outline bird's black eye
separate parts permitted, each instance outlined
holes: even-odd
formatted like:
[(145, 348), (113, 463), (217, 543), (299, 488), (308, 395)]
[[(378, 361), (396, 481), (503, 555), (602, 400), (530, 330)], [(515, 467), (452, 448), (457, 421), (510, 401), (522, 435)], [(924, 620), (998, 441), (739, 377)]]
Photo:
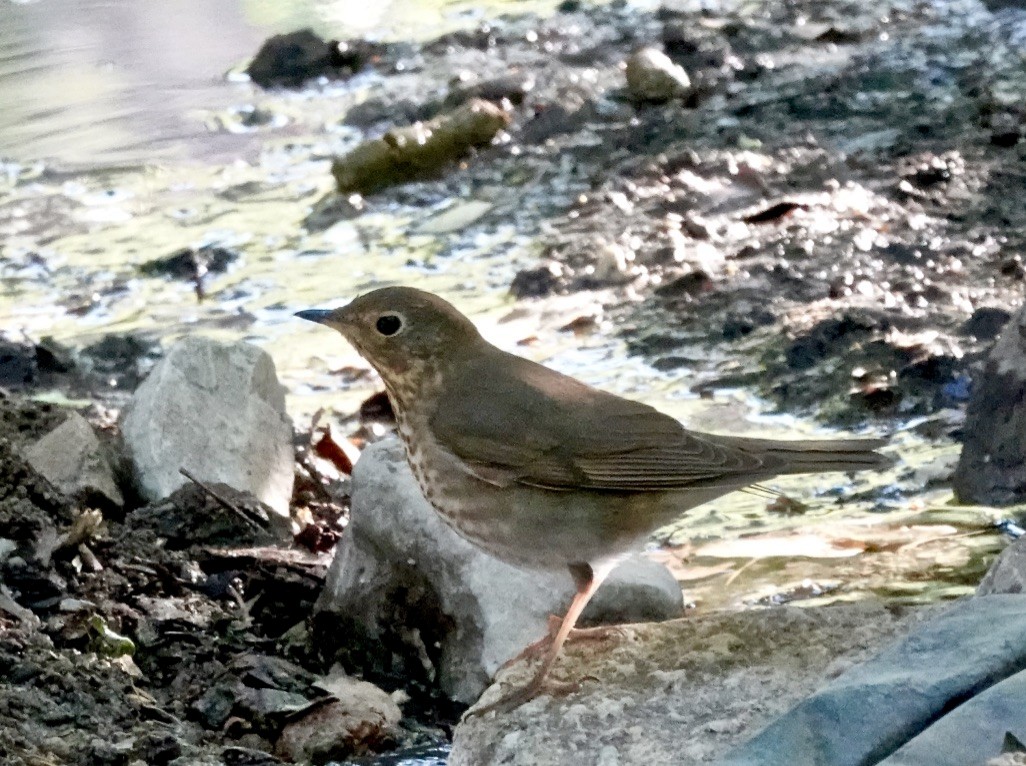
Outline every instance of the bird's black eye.
[(378, 332), (385, 336), (391, 336), (398, 332), (402, 327), (403, 321), (398, 315), (392, 314), (386, 314), (379, 317), (376, 322), (376, 328)]

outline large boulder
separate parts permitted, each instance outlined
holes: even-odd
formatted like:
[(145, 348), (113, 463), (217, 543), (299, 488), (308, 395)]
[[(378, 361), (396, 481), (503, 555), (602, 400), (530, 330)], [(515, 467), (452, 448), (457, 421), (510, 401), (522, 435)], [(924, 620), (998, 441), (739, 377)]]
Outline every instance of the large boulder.
[[(584, 682), (580, 690), (564, 697), (542, 696), (507, 714), (468, 715), (455, 731), (450, 766), (490, 763), (543, 766), (572, 762), (604, 764), (716, 763), (722, 766), (976, 766), (1000, 754), (1007, 731), (1020, 740), (1026, 737), (1026, 641), (1026, 595), (996, 595), (964, 599), (945, 611), (919, 610), (903, 619), (898, 611), (880, 604), (845, 604), (815, 609), (786, 608), (699, 617), (653, 625), (632, 626), (600, 649), (572, 642), (556, 674)], [(503, 683), (522, 684), (530, 669), (520, 662), (480, 699), (483, 705), (496, 698)], [(879, 652), (879, 647), (900, 634), (902, 638)], [(871, 649), (879, 653), (862, 662)]]
[[(450, 766), (502, 763), (511, 766), (561, 766), (565, 764), (695, 764), (712, 762), (816, 689), (826, 675), (837, 673), (868, 655), (918, 620), (920, 612), (904, 613), (878, 604), (843, 604), (816, 609), (789, 607), (731, 613), (706, 614), (655, 624), (638, 624), (619, 629), (603, 641), (571, 639), (553, 674), (559, 680), (581, 681), (580, 690), (565, 696), (542, 695), (509, 713), (474, 716), (473, 708), (455, 730)], [(485, 705), (505, 686), (525, 683), (532, 668), (521, 661), (507, 670), (480, 701)]]
[[(330, 569), (317, 610), (340, 616), (371, 640), (387, 646), (404, 645), (409, 654), (421, 656), (434, 664), (442, 690), (456, 700), (470, 702), (478, 697), (500, 665), (546, 634), (548, 615), (563, 614), (574, 592), (569, 574), (530, 572), (514, 568), (482, 552), (458, 536), (427, 503), (409, 469), (400, 442), (391, 439), (374, 444), (363, 453), (353, 472), (351, 520)], [(683, 612), (683, 598), (678, 584), (662, 565), (644, 559), (632, 559), (610, 576), (609, 587), (600, 589), (584, 619), (612, 621), (677, 617)]]
[(1009, 321), (987, 358), (982, 374), (975, 378), (964, 427), (963, 448), (953, 479), (954, 490), (961, 501), (993, 505), (1006, 505), (1026, 500), (1026, 375), (1026, 307)]
[(162, 500), (188, 481), (179, 471), (184, 468), (201, 481), (220, 482), (250, 493), (282, 515), (288, 514), (294, 476), (294, 460), (291, 423), (285, 411), (284, 389), (278, 381), (272, 359), (266, 352), (248, 343), (226, 344), (200, 337), (189, 337), (176, 344), (141, 384), (122, 413), (121, 430), (140, 493), (149, 501)]

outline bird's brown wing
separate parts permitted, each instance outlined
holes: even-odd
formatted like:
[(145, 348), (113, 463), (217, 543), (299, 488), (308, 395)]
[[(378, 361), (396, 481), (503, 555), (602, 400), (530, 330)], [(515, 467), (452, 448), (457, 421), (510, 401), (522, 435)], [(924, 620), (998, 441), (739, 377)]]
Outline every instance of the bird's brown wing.
[(519, 483), (553, 489), (583, 488), (614, 491), (656, 491), (698, 486), (740, 486), (772, 473), (775, 461), (707, 436), (686, 431), (680, 423), (650, 407), (603, 392), (534, 363), (496, 350), (449, 384), (429, 423), (436, 440), (459, 457), (476, 476), (499, 486)]

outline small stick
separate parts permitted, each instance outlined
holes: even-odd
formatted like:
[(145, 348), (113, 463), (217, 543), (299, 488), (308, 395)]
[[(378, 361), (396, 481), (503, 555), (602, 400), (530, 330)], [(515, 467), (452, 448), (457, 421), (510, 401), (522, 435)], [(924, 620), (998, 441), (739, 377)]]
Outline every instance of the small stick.
[(196, 485), (225, 509), (235, 514), (244, 521), (260, 531), (264, 531), (264, 526), (256, 521), (248, 514), (216, 492), (209, 486), (194, 476), (186, 468), (182, 467), (178, 471), (185, 477)]

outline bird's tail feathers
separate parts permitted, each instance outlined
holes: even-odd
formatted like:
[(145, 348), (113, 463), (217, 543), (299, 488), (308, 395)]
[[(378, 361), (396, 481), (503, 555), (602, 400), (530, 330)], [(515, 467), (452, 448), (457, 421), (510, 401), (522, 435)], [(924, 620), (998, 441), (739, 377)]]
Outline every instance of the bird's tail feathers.
[(892, 456), (877, 452), (878, 448), (885, 446), (886, 441), (881, 439), (842, 439), (790, 441), (728, 437), (730, 445), (743, 450), (760, 452), (766, 455), (769, 463), (768, 467), (778, 475), (836, 471), (855, 471), (873, 468), (884, 469), (894, 464), (896, 460)]

